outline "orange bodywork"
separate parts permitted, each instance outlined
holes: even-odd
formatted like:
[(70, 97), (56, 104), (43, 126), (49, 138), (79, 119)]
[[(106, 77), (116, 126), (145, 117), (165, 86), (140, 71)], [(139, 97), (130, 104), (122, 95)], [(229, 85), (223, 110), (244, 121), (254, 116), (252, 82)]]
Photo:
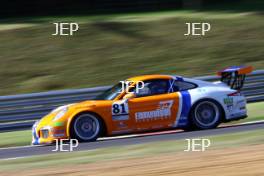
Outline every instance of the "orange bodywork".
[[(54, 142), (55, 139), (70, 139), (70, 127), (74, 118), (79, 114), (84, 112), (88, 112), (96, 114), (103, 120), (106, 128), (106, 135), (109, 136), (117, 134), (121, 134), (138, 132), (151, 130), (168, 128), (173, 126), (178, 116), (179, 106), (179, 93), (176, 92), (172, 93), (149, 96), (144, 97), (132, 98), (127, 100), (122, 98), (128, 93), (124, 92), (118, 95), (114, 100), (90, 100), (66, 106), (67, 112), (57, 119), (53, 118), (60, 113), (60, 110), (55, 110), (41, 119), (34, 127), (34, 131), (38, 136), (38, 143), (42, 144)], [(147, 75), (145, 76), (140, 76), (126, 79), (133, 82), (144, 81), (154, 79), (173, 79), (173, 76), (163, 75)], [(126, 108), (124, 114), (114, 114), (114, 104), (122, 105)], [(44, 134), (45, 130), (47, 134)]]

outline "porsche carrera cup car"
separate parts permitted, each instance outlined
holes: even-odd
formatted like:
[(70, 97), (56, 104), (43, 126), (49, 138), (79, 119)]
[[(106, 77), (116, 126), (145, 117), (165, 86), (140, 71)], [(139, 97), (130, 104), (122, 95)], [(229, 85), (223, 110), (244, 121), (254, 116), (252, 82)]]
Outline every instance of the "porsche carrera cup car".
[[(207, 129), (216, 128), (220, 123), (244, 118), (247, 116), (246, 103), (246, 99), (240, 92), (245, 79), (245, 75), (252, 71), (252, 67), (229, 67), (217, 73), (221, 77), (221, 81), (212, 83), (204, 81), (177, 76), (163, 75), (149, 75), (134, 77), (125, 80), (131, 83), (128, 87), (128, 91), (123, 90), (124, 86), (121, 82), (117, 84), (93, 100), (89, 100), (78, 103), (62, 106), (57, 108), (41, 119), (34, 124), (32, 129), (33, 137), (32, 144), (48, 144), (52, 143), (57, 139), (76, 139), (80, 141), (94, 141), (99, 137), (136, 133), (174, 128), (179, 128), (191, 130), (194, 129)], [(144, 83), (139, 90), (135, 88), (138, 82)]]

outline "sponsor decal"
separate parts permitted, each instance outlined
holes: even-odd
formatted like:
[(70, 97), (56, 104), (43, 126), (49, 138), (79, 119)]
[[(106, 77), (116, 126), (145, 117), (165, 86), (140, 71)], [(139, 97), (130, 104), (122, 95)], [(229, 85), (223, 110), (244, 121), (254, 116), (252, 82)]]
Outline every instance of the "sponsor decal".
[(127, 114), (129, 113), (128, 104), (126, 100), (121, 100), (123, 101), (117, 101), (112, 104), (112, 113), (113, 117), (115, 115), (120, 115)]
[(53, 134), (53, 137), (64, 137), (66, 135), (63, 133), (59, 134)]
[(65, 136), (65, 130), (63, 129), (53, 129), (52, 131), (52, 135), (55, 137), (61, 137)]
[(226, 105), (229, 112), (233, 111), (233, 98), (229, 97), (228, 98), (224, 98), (224, 104)]
[(128, 127), (125, 123), (121, 121), (122, 122), (120, 122), (117, 124), (118, 128), (127, 128)]
[(229, 105), (233, 105), (233, 98), (229, 97), (228, 98), (224, 98), (224, 104)]
[(208, 92), (207, 91), (207, 89), (203, 88), (199, 88), (196, 90), (202, 93)]
[(228, 111), (231, 112), (233, 111), (233, 105), (228, 105), (230, 106), (227, 106)]
[(114, 115), (116, 116), (112, 116), (112, 120), (115, 121), (121, 121), (128, 120), (129, 119), (129, 115)]
[(246, 101), (244, 100), (239, 100), (238, 102), (237, 100), (236, 107), (239, 107), (241, 111), (242, 110), (246, 109)]
[(153, 111), (141, 112), (136, 113), (136, 120), (152, 119), (154, 119), (164, 117), (168, 117), (172, 114), (171, 113), (170, 109), (164, 109), (162, 110), (157, 110)]
[(139, 112), (135, 113), (135, 115), (136, 121), (147, 120), (152, 120), (168, 118), (171, 116), (171, 109), (173, 102), (173, 100), (168, 100), (170, 101), (164, 101), (160, 102), (157, 109), (152, 111)]
[(121, 101), (117, 101), (112, 104), (112, 120), (115, 121), (119, 121), (128, 120), (129, 118), (128, 112), (129, 113), (128, 105), (127, 101), (123, 100)]
[(236, 104), (245, 103), (247, 102), (244, 100), (240, 100), (236, 102), (238, 103)]
[(54, 122), (53, 126), (55, 127), (64, 126), (64, 123), (62, 122)]

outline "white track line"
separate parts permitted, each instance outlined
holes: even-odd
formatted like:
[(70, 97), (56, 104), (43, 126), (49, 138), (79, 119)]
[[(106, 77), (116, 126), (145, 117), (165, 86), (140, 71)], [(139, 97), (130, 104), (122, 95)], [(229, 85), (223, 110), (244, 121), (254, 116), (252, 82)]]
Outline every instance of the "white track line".
[[(18, 149), (18, 148), (30, 148), (30, 147), (36, 147), (31, 145), (28, 145), (28, 146), (14, 146), (14, 147), (3, 147), (3, 148), (0, 148), (1, 151), (2, 149)], [(36, 146), (37, 146), (37, 145)]]
[(256, 121), (252, 121), (241, 123), (239, 124), (241, 125), (252, 124), (256, 123), (260, 123), (264, 122), (264, 120), (260, 120)]
[(1, 160), (5, 161), (12, 160), (13, 160), (25, 158), (31, 157), (29, 156), (27, 157), (18, 157), (8, 158), (0, 159)]

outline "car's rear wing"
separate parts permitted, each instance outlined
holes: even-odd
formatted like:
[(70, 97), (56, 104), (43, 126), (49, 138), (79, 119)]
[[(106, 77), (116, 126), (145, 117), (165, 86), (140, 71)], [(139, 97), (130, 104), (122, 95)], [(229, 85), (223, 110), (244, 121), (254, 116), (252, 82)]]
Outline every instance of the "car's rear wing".
[(221, 82), (223, 82), (225, 83), (233, 89), (238, 90), (242, 89), (242, 87), (243, 87), (246, 75), (247, 74), (251, 73), (253, 71), (253, 67), (249, 66), (232, 66), (227, 68), (226, 68), (218, 72), (218, 76), (221, 76)]

